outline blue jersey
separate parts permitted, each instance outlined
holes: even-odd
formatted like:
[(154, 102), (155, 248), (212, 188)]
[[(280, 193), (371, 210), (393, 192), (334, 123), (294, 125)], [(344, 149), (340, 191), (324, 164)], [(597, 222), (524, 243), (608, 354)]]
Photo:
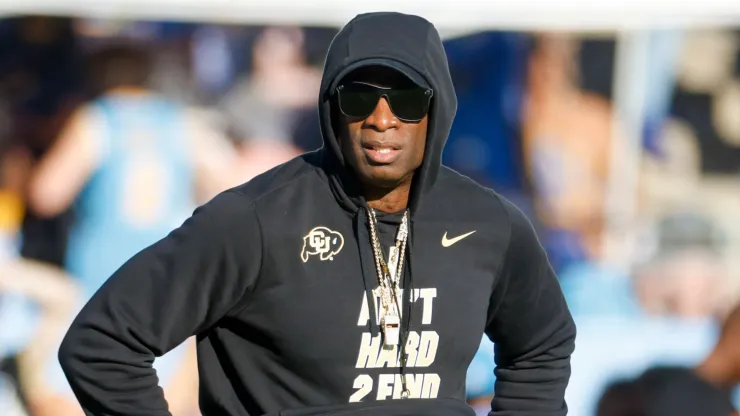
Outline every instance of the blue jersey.
[(83, 284), (87, 297), (93, 293), (124, 263), (139, 251), (164, 237), (192, 212), (192, 173), (181, 108), (173, 103), (148, 95), (132, 96), (112, 95), (93, 102), (92, 109), (102, 121), (102, 132), (97, 139), (103, 141), (103, 155), (101, 163), (77, 199), (75, 207), (75, 223), (71, 231), (67, 257), (67, 270)]

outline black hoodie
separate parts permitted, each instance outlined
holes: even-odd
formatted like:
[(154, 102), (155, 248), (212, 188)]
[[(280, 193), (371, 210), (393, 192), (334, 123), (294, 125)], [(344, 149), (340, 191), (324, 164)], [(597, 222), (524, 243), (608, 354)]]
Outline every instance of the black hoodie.
[[(497, 380), (492, 415), (566, 415), (564, 393), (570, 374), (570, 356), (574, 350), (575, 327), (557, 281), (529, 222), (517, 208), (495, 193), (441, 165), (441, 154), (456, 111), (456, 100), (442, 43), (435, 28), (422, 18), (394, 13), (375, 13), (357, 16), (335, 37), (327, 57), (319, 102), (324, 147), (275, 168), (241, 186), (222, 193), (200, 208), (179, 228), (126, 263), (101, 288), (77, 317), (60, 348), (60, 360), (75, 393), (89, 415), (170, 415), (151, 362), (193, 335), (197, 335), (200, 378), (200, 405), (204, 415), (472, 415), (472, 410), (464, 403), (466, 371), (485, 332), (496, 344)], [(331, 124), (331, 83), (354, 63), (375, 57), (401, 61), (423, 75), (434, 90), (424, 162), (415, 175), (410, 203), (411, 226), (403, 286), (402, 342), (407, 358), (399, 361), (397, 349), (382, 349), (373, 290), (377, 285), (368, 230), (366, 205), (346, 168)], [(379, 215), (381, 240), (387, 249), (399, 223), (397, 215)], [(412, 398), (400, 399), (405, 381)]]

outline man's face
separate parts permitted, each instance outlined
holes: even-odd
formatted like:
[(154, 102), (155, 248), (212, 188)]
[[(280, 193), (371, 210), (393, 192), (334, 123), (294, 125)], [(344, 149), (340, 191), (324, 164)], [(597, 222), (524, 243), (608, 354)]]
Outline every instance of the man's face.
[[(373, 109), (367, 117), (346, 115), (344, 109), (338, 113), (338, 135), (343, 155), (358, 176), (363, 185), (391, 189), (406, 181), (410, 182), (414, 172), (421, 164), (424, 156), (429, 115), (423, 112), (423, 118), (417, 121), (403, 121), (404, 116), (402, 106), (414, 108), (416, 102), (423, 103), (424, 90), (416, 86), (401, 73), (384, 67), (368, 67), (359, 69), (348, 76), (340, 83), (347, 93), (374, 91), (377, 87), (389, 90), (390, 102), (387, 97), (381, 97)], [(390, 91), (415, 91), (410, 95), (397, 100)], [(340, 97), (340, 107), (348, 101)]]

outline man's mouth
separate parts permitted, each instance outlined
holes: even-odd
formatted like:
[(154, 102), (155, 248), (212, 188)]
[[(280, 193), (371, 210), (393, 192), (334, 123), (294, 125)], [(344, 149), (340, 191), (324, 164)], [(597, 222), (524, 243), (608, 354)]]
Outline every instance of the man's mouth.
[(395, 149), (393, 149), (389, 147), (373, 147), (369, 149), (377, 152), (381, 154), (386, 154), (391, 152)]
[(366, 157), (371, 164), (380, 165), (385, 165), (390, 164), (396, 161), (401, 152), (401, 150), (389, 145), (381, 144), (367, 144), (362, 146)]
[(386, 143), (372, 142), (366, 142), (362, 144), (363, 147), (370, 150), (382, 151), (386, 151), (399, 150), (399, 147), (391, 144)]

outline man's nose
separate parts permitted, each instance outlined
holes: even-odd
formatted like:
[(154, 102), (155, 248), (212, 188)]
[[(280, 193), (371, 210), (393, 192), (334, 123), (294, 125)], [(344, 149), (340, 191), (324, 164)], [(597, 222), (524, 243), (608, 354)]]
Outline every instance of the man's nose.
[(366, 118), (365, 125), (381, 132), (398, 126), (399, 121), (392, 111), (386, 97), (381, 97), (379, 100), (377, 105), (373, 112)]

